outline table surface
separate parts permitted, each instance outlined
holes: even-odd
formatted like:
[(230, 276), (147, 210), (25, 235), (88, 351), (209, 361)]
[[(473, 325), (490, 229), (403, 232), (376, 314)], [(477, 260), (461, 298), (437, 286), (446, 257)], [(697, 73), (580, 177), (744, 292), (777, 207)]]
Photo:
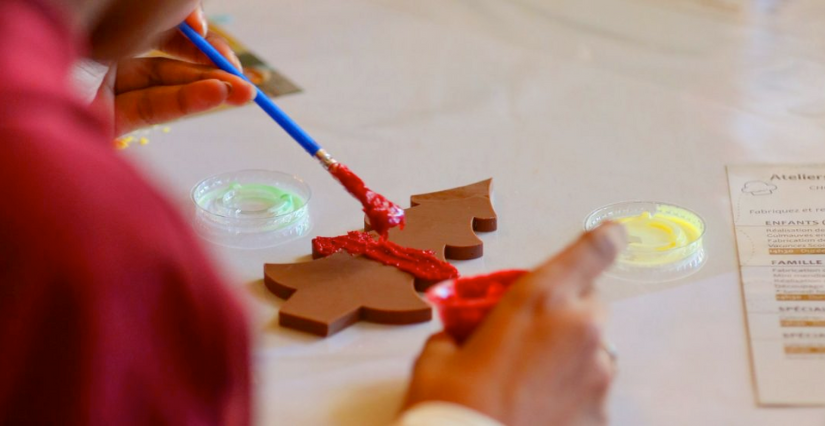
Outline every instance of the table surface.
[[(695, 276), (673, 284), (632, 284), (606, 279), (600, 285), (613, 310), (609, 333), (620, 351), (620, 369), (610, 406), (614, 425), (823, 425), (825, 411), (813, 408), (758, 408), (754, 398), (725, 171), (725, 164), (759, 162), (825, 162), (825, 3), (818, 0), (667, 0), (585, 0), (548, 2), (537, 0), (350, 0), (217, 0), (207, 3), (208, 12), (230, 20), (226, 27), (305, 90), (278, 103), (336, 156), (391, 199), (405, 202), (411, 194), (454, 187), (493, 177), (500, 230), (484, 236), (485, 257), (456, 264), (463, 274), (537, 265), (579, 233), (586, 213), (608, 203), (637, 199), (667, 201), (696, 210), (707, 220), (708, 264)], [(296, 173), (311, 184), (314, 227), (307, 238), (266, 250), (239, 250), (210, 246), (228, 279), (248, 305), (254, 334), (255, 413), (258, 424), (309, 425), (384, 425), (397, 410), (413, 360), (427, 336), (441, 328), (437, 322), (398, 328), (361, 323), (325, 340), (277, 327), (279, 300), (267, 293), (261, 281), (263, 263), (291, 263), (309, 254), (311, 236), (336, 236), (361, 224), (359, 206), (255, 106), (250, 106), (175, 123), (171, 133), (151, 135), (151, 143), (123, 152), (183, 207), (189, 208), (188, 193), (198, 180), (225, 171), (264, 168)]]

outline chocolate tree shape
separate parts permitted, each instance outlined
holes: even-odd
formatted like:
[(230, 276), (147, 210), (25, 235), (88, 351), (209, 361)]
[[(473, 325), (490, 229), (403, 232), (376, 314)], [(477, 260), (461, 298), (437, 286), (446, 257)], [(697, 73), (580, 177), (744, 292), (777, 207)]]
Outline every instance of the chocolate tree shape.
[(264, 269), (266, 286), (277, 296), (286, 300), (279, 313), (279, 325), (323, 336), (330, 336), (360, 320), (386, 324), (409, 324), (430, 321), (432, 314), (430, 306), (417, 295), (413, 285), (414, 277), (391, 266), (387, 266), (360, 256), (354, 257), (344, 253), (337, 253), (328, 257), (309, 262), (292, 264), (267, 264)]
[(479, 196), (489, 198), (492, 191), (492, 178), (461, 187), (430, 193), (411, 195), (411, 206), (414, 207), (424, 202), (431, 201), (441, 201), (467, 198), (475, 196)]
[[(497, 217), (490, 199), (492, 178), (466, 186), (443, 191), (411, 196), (411, 208), (405, 210), (406, 224), (404, 230), (390, 229), (389, 240), (405, 247), (433, 250), (440, 259), (465, 260), (478, 258), (483, 255), (483, 242), (477, 237), (476, 232), (491, 232), (497, 229)], [(365, 225), (368, 230), (369, 226), (365, 221)]]

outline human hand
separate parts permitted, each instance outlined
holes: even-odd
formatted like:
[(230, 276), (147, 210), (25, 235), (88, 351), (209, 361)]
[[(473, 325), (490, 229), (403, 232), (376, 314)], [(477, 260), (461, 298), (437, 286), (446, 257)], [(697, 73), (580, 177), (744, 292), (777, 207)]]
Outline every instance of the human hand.
[(586, 234), (556, 257), (515, 282), (495, 309), (463, 346), (459, 346), (444, 333), (433, 336), (426, 345), (416, 364), (406, 403), (407, 408), (424, 401), (443, 401), (461, 404), (512, 426), (545, 424), (557, 426), (601, 425), (606, 423), (605, 403), (614, 372), (613, 360), (604, 348), (602, 329), (605, 319), (605, 309), (594, 293), (594, 280), (609, 266), (626, 243), (625, 231), (620, 225), (608, 224)]
[[(215, 68), (203, 54), (177, 30), (172, 30), (160, 38), (158, 49), (178, 59), (164, 58), (134, 58), (122, 60), (112, 65), (97, 95), (97, 102), (115, 117), (115, 136), (123, 135), (139, 128), (171, 121), (218, 107), (225, 104), (236, 106), (244, 105), (255, 98), (256, 88), (241, 78)], [(202, 10), (199, 6), (186, 20), (197, 31), (207, 34), (207, 40), (240, 70), (241, 64), (224, 39), (208, 32)]]

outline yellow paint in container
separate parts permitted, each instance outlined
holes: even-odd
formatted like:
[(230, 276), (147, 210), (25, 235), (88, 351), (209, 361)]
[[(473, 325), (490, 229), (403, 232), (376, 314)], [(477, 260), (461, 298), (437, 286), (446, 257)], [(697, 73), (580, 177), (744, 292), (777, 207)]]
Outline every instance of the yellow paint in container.
[(644, 212), (637, 216), (618, 218), (616, 222), (623, 224), (627, 231), (629, 244), (628, 252), (633, 255), (634, 261), (640, 263), (661, 263), (666, 260), (662, 255), (671, 250), (685, 247), (695, 242), (702, 236), (696, 225), (678, 216), (659, 212), (655, 213)]
[(704, 221), (696, 213), (680, 207), (662, 203), (648, 202), (628, 202), (607, 206), (595, 211), (586, 219), (585, 228), (589, 230), (608, 220), (622, 224), (627, 231), (629, 244), (625, 251), (620, 254), (612, 271), (613, 275), (637, 281), (667, 281), (684, 277), (698, 270), (706, 260), (702, 240), (705, 228)]

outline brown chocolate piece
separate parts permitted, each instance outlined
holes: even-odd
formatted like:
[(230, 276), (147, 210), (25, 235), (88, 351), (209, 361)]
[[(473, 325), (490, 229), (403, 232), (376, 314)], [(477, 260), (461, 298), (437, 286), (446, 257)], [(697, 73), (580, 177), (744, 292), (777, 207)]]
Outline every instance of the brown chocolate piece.
[[(408, 324), (429, 321), (432, 315), (431, 308), (416, 294), (415, 290), (424, 291), (434, 283), (417, 280), (410, 274), (360, 256), (353, 257), (345, 253), (337, 253), (328, 257), (304, 263), (265, 265), (265, 283), (269, 290), (286, 301), (279, 311), (279, 325), (323, 336), (329, 336), (360, 320), (388, 324)], [(490, 201), (491, 179), (455, 189), (411, 196), (412, 207), (406, 210), (407, 222), (404, 231), (390, 230), (388, 239), (403, 246), (434, 251), (440, 259), (464, 260), (482, 257), (484, 245), (474, 232), (491, 232), (497, 228), (496, 214)]]
[[(471, 185), (432, 193), (413, 195), (410, 200), (413, 207), (405, 210), (406, 223), (405, 230), (393, 229), (389, 231), (389, 240), (405, 247), (434, 251), (439, 259), (464, 260), (479, 258), (483, 255), (483, 243), (474, 232), (491, 232), (497, 229), (497, 216), (490, 200), (492, 178)], [(370, 226), (365, 221), (365, 225), (368, 230)]]
[(292, 264), (265, 264), (265, 284), (274, 294), (287, 300), (279, 311), (279, 325), (323, 336), (329, 336), (360, 320), (386, 324), (409, 324), (429, 321), (432, 316), (431, 307), (417, 295), (413, 286), (414, 277), (391, 266), (386, 266), (361, 256), (353, 257), (345, 253), (339, 253), (311, 262)]
[[(429, 193), (419, 194), (411, 196), (411, 205), (414, 207), (429, 201), (441, 201), (468, 198), (476, 196), (485, 197), (489, 199), (492, 191), (492, 178), (482, 181), (461, 187)], [(493, 223), (491, 230), (495, 230), (495, 223)]]

